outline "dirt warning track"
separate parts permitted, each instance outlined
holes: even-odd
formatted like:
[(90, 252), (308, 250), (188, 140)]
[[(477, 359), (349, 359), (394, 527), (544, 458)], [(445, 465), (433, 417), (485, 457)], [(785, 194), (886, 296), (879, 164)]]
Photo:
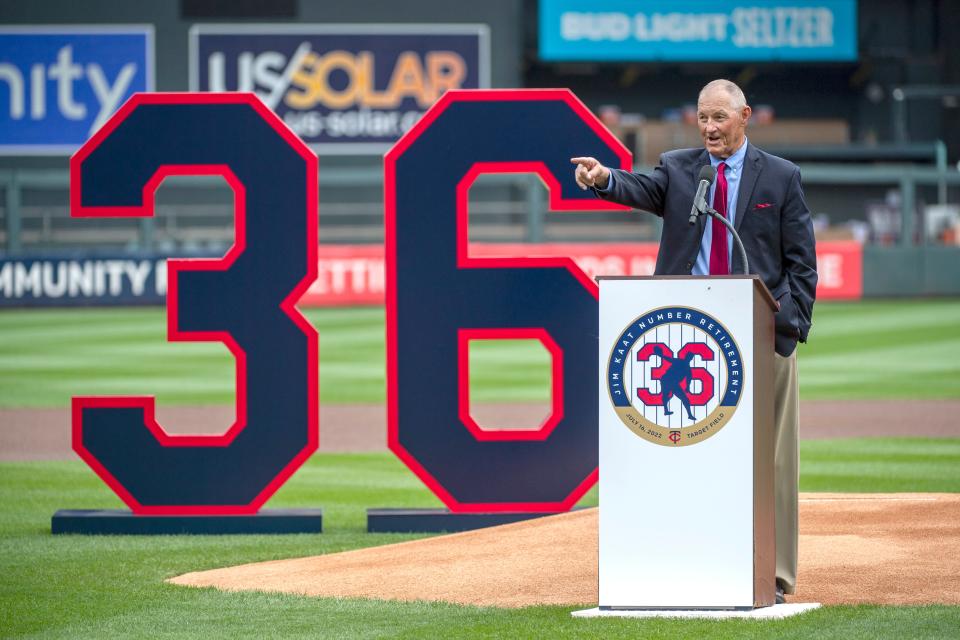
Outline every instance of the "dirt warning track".
[[(804, 439), (829, 438), (908, 436), (915, 437), (960, 437), (960, 423), (953, 418), (960, 413), (960, 400), (890, 400), (862, 401), (847, 400), (843, 401), (806, 401), (801, 403), (801, 420), (800, 437)], [(0, 460), (34, 460), (73, 459), (69, 407), (56, 409), (0, 409)], [(320, 405), (320, 452), (352, 452), (387, 451), (386, 406), (371, 405)], [(235, 420), (235, 410), (233, 406), (167, 407), (157, 406), (157, 419), (171, 433), (209, 434), (224, 432)], [(522, 403), (478, 405), (474, 413), (494, 423), (538, 424), (545, 414), (542, 406)]]

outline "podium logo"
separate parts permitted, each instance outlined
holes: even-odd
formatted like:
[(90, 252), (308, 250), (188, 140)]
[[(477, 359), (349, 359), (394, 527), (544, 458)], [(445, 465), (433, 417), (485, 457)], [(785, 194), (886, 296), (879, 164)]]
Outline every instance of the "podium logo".
[(651, 442), (670, 447), (696, 444), (716, 434), (727, 424), (737, 408), (744, 383), (744, 370), (739, 348), (730, 332), (718, 320), (703, 312), (689, 307), (666, 307), (653, 310), (633, 320), (623, 331), (612, 348), (605, 374), (611, 402), (617, 414), (626, 426), (637, 435)]

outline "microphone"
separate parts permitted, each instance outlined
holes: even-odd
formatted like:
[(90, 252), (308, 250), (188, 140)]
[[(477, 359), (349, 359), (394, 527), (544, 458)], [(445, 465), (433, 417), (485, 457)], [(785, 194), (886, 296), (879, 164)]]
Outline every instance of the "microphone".
[(706, 207), (705, 196), (717, 173), (716, 168), (709, 164), (702, 167), (699, 173), (699, 183), (690, 213), (689, 222), (691, 226), (695, 224), (697, 217)]

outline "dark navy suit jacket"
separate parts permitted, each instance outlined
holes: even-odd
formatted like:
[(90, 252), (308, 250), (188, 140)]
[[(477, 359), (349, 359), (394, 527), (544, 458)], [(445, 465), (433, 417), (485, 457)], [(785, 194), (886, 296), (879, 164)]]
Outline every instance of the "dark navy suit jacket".
[[(776, 317), (776, 351), (784, 357), (792, 353), (798, 340), (805, 342), (810, 328), (817, 283), (815, 240), (810, 213), (805, 202), (798, 167), (791, 162), (765, 152), (748, 143), (740, 183), (734, 225), (743, 241), (751, 272), (759, 275), (781, 307)], [(708, 215), (700, 216), (697, 224), (691, 226), (688, 221), (701, 167), (710, 163), (707, 151), (701, 148), (670, 151), (660, 156), (660, 165), (650, 174), (639, 174), (616, 169), (612, 188), (605, 192), (595, 191), (602, 198), (654, 213), (663, 218), (663, 228), (655, 271), (655, 275), (689, 275), (699, 252)], [(734, 250), (730, 273), (741, 273), (743, 268), (738, 252)]]

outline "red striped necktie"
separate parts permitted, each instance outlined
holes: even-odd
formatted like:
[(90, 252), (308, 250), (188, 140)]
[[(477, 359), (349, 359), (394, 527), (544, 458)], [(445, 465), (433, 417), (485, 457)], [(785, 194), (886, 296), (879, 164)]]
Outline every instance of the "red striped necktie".
[[(715, 218), (711, 218), (712, 226), (712, 239), (709, 263), (709, 275), (730, 275), (727, 230), (724, 224)], [(725, 176), (726, 165), (722, 161), (717, 168), (717, 180), (713, 203), (713, 207), (722, 217), (727, 218), (727, 182)]]

